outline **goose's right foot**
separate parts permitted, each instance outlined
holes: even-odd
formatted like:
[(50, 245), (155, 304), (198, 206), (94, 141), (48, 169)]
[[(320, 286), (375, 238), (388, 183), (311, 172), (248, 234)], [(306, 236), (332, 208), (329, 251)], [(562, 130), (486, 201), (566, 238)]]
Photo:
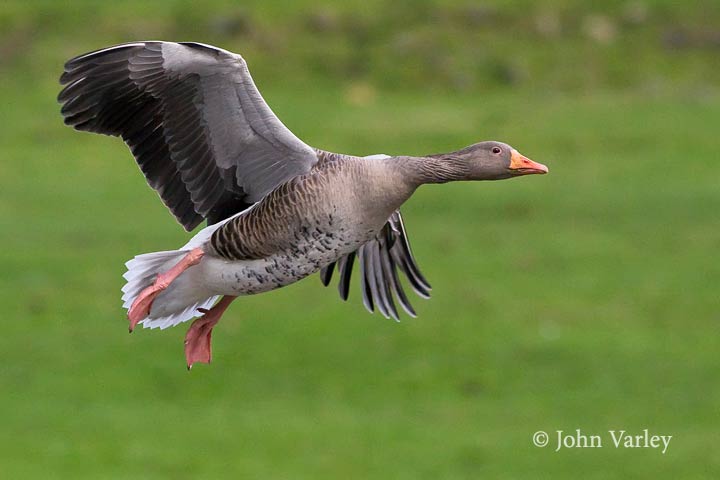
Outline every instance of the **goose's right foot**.
[(185, 353), (188, 371), (191, 369), (193, 364), (198, 362), (203, 363), (210, 363), (211, 359), (211, 338), (212, 330), (232, 301), (238, 297), (226, 295), (213, 307), (209, 310), (205, 309), (199, 309), (204, 315), (198, 318), (193, 322), (186, 335), (185, 340)]
[(188, 268), (199, 263), (205, 252), (200, 248), (195, 248), (182, 258), (176, 265), (166, 272), (159, 274), (153, 285), (146, 288), (138, 295), (128, 312), (129, 330), (131, 333), (139, 322), (148, 316), (153, 302), (157, 296)]

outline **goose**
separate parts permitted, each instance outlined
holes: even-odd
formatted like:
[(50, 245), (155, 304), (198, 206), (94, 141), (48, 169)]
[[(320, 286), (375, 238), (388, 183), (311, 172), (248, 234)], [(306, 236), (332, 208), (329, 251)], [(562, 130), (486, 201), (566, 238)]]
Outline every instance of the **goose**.
[(416, 315), (400, 280), (400, 272), (418, 296), (429, 299), (431, 288), (415, 261), (399, 208), (420, 185), (466, 180), (496, 180), (549, 172), (546, 166), (532, 161), (507, 144), (488, 140), (448, 153), (414, 156), (373, 155), (364, 157), (334, 153), (311, 147), (299, 139), (274, 115), (256, 87), (242, 56), (213, 46), (192, 42), (139, 41), (112, 46), (72, 58), (64, 66), (58, 99), (65, 124), (79, 130), (121, 137), (130, 149), (145, 178), (181, 226), (189, 233), (205, 221), (208, 225), (193, 236), (187, 244), (177, 250), (140, 254), (127, 262), (122, 298), (131, 333), (137, 325), (163, 329), (194, 319), (186, 334), (184, 348), (187, 367), (211, 361), (211, 333), (234, 298), (284, 287), (317, 272), (326, 287), (337, 271), (340, 297), (347, 300), (354, 262), (358, 263), (363, 304), (370, 313), (377, 309), (384, 317), (399, 319), (397, 304), (412, 317)]

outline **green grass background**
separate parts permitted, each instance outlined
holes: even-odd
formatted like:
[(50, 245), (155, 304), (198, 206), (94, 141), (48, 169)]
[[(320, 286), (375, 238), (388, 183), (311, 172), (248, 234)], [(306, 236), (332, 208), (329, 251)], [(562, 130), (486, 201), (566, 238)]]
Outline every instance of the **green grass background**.
[[(0, 7), (0, 233), (0, 303), (3, 307), (0, 340), (0, 478), (233, 478), (312, 479), (717, 478), (720, 474), (720, 337), (719, 332), (720, 160), (720, 9), (717, 2), (569, 2), (356, 1), (336, 3), (214, 2), (4, 2)], [(415, 300), (420, 317), (396, 323), (363, 311), (356, 284), (346, 304), (314, 277), (281, 290), (236, 301), (215, 331), (213, 364), (185, 371), (181, 345), (186, 327), (128, 335), (119, 299), (124, 261), (138, 253), (172, 248), (188, 239), (142, 179), (120, 140), (75, 132), (63, 126), (55, 100), (62, 63), (71, 56), (121, 41), (158, 38), (209, 42), (244, 54), (266, 99), (286, 124), (310, 145), (348, 153), (422, 154), (456, 149), (483, 139), (503, 140), (550, 167), (551, 175), (496, 182), (423, 187), (403, 208), (416, 255), (434, 288), (431, 301)], [(604, 448), (554, 452), (531, 445), (534, 431), (576, 430), (603, 435)], [(608, 429), (643, 430), (674, 436), (665, 455), (653, 449), (615, 450)]]

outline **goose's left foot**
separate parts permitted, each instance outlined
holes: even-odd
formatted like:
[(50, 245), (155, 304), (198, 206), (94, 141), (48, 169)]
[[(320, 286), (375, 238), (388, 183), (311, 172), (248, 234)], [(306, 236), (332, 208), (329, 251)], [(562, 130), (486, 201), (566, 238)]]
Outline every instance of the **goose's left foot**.
[(136, 298), (128, 312), (129, 330), (131, 333), (139, 322), (148, 316), (153, 302), (158, 295), (163, 291), (178, 277), (187, 269), (200, 262), (205, 252), (200, 248), (195, 248), (186, 255), (174, 266), (166, 272), (159, 274), (153, 284), (142, 291)]
[(188, 331), (185, 338), (185, 353), (188, 370), (192, 368), (193, 364), (198, 362), (203, 363), (210, 363), (211, 359), (211, 339), (212, 329), (217, 323), (231, 302), (238, 297), (226, 295), (213, 307), (209, 310), (205, 309), (199, 309), (204, 315), (193, 322)]

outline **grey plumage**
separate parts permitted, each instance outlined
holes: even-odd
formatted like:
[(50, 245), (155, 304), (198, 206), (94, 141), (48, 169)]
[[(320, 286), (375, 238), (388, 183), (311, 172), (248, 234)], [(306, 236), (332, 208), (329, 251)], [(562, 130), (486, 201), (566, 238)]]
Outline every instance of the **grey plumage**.
[(417, 295), (429, 298), (430, 286), (421, 274), (411, 250), (399, 208), (420, 185), (465, 180), (496, 180), (549, 171), (546, 167), (527, 158), (505, 143), (479, 142), (454, 152), (416, 157), (378, 155), (358, 157), (313, 149), (294, 136), (270, 110), (255, 86), (242, 56), (199, 43), (135, 42), (95, 51), (68, 61), (60, 80), (64, 87), (58, 96), (66, 123), (80, 130), (119, 136), (127, 143), (147, 181), (183, 227), (190, 231), (206, 219), (208, 224), (180, 249), (142, 254), (127, 262), (122, 299), (131, 332), (139, 324), (151, 328), (166, 328), (197, 317), (185, 334), (184, 348), (187, 367), (211, 361), (211, 332), (234, 298), (284, 287), (319, 271), (323, 285), (330, 284), (335, 269), (339, 272), (338, 291), (347, 300), (354, 262), (359, 264), (362, 301), (367, 309), (398, 320), (398, 305), (412, 316), (416, 314), (404, 291), (398, 272), (402, 272)]

